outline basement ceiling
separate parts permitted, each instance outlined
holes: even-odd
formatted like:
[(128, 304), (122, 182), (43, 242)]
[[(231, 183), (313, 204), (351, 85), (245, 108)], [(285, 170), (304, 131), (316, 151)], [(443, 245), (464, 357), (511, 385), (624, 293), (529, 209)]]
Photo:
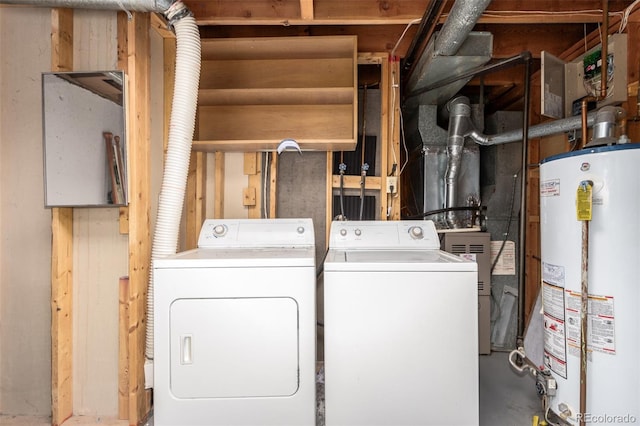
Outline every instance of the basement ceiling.
[[(202, 37), (238, 37), (340, 35), (358, 35), (358, 51), (363, 52), (389, 52), (401, 58), (405, 57), (417, 33), (419, 22), (428, 8), (441, 7), (442, 11), (435, 30), (444, 22), (454, 1), (417, 0), (183, 0), (193, 13), (200, 27)], [(575, 57), (588, 39), (592, 46), (599, 41), (593, 38), (603, 20), (603, 2), (599, 0), (492, 0), (472, 30), (490, 32), (493, 36), (493, 50), (492, 61), (513, 57), (527, 50), (532, 54), (532, 74), (539, 70), (541, 50), (566, 59), (573, 49)], [(524, 67), (515, 66), (470, 81), (463, 90), (464, 94), (471, 97), (483, 95), (490, 110), (522, 109)], [(619, 25), (621, 12), (631, 5), (632, 0), (608, 0), (609, 24)]]

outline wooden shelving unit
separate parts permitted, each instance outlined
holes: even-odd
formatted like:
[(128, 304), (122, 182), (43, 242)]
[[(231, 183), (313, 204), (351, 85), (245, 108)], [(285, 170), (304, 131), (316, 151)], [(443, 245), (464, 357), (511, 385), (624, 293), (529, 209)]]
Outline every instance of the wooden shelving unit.
[(304, 150), (351, 150), (355, 148), (357, 136), (357, 38), (353, 36), (317, 36), (307, 37), (220, 39), (202, 39), (202, 66), (198, 105), (198, 139), (193, 144), (193, 150), (206, 152), (225, 151), (249, 152), (275, 150), (283, 139), (294, 139)]

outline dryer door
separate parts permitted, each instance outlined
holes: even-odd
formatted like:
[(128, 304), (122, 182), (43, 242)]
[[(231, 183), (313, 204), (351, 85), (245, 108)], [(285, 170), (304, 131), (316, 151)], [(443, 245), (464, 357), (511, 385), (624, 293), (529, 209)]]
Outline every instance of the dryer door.
[(170, 389), (176, 398), (220, 398), (288, 396), (296, 393), (299, 385), (298, 376), (298, 304), (294, 299), (286, 297), (265, 297), (261, 298), (223, 298), (177, 299), (170, 306)]

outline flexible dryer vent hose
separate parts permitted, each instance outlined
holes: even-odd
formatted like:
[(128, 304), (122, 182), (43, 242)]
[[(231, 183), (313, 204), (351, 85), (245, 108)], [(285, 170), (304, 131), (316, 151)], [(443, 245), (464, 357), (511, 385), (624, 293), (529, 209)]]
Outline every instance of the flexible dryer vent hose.
[[(157, 258), (177, 253), (177, 249), (179, 230), (183, 208), (195, 122), (201, 62), (201, 44), (199, 31), (195, 20), (182, 2), (176, 2), (164, 13), (176, 33), (176, 63), (174, 91), (169, 130), (168, 144), (163, 177), (159, 198), (159, 203), (151, 256), (151, 265)], [(150, 268), (147, 301), (146, 358), (153, 359), (154, 296), (153, 268)]]

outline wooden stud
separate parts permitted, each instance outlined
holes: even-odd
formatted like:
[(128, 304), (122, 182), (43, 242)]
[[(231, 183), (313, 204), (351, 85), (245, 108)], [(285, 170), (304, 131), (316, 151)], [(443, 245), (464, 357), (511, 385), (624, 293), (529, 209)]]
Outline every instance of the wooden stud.
[(248, 206), (248, 218), (253, 219), (257, 219), (262, 217), (262, 192), (259, 190), (262, 186), (262, 168), (261, 155), (258, 153), (245, 153), (245, 170), (247, 170), (247, 158), (251, 159), (251, 154), (253, 154), (255, 161), (249, 161), (249, 163), (254, 164), (256, 168), (254, 174), (249, 174), (248, 181), (249, 188), (252, 188), (255, 192), (255, 200), (254, 204)]
[(130, 199), (129, 210), (130, 217), (129, 236), (129, 339), (129, 423), (134, 425), (145, 419), (150, 410), (148, 393), (145, 389), (144, 364), (145, 360), (146, 297), (149, 274), (151, 248), (150, 239), (150, 148), (149, 59), (150, 55), (149, 14), (135, 12), (127, 23), (128, 90), (129, 140), (128, 146)]
[(246, 175), (256, 175), (258, 168), (257, 162), (258, 164), (258, 154), (254, 152), (245, 152), (244, 155), (244, 163), (243, 161), (244, 173)]
[(314, 1), (312, 0), (300, 0), (300, 16), (302, 20), (313, 20), (314, 18)]
[(118, 419), (125, 420), (129, 418), (129, 380), (128, 376), (129, 358), (128, 333), (129, 317), (129, 281), (128, 277), (121, 277), (119, 283), (119, 354), (118, 367), (119, 371), (118, 376)]
[(385, 86), (389, 88), (388, 104), (389, 118), (388, 134), (389, 134), (387, 146), (389, 154), (387, 157), (387, 173), (390, 174), (393, 169), (393, 164), (396, 163), (396, 168), (397, 184), (396, 193), (389, 195), (390, 199), (390, 211), (389, 220), (400, 220), (401, 204), (401, 193), (402, 177), (400, 173), (401, 162), (400, 131), (400, 91), (399, 87), (400, 79), (400, 63), (398, 58), (390, 58), (391, 62), (387, 68), (387, 83)]
[(380, 202), (380, 209), (379, 216), (381, 220), (388, 220), (387, 214), (387, 210), (389, 203), (389, 197), (386, 190), (387, 184), (387, 179), (390, 169), (388, 164), (388, 160), (390, 148), (389, 145), (390, 141), (389, 134), (389, 97), (390, 93), (389, 72), (389, 65), (388, 54), (384, 53), (377, 54), (381, 57), (380, 82), (381, 101), (380, 110), (380, 137), (381, 149), (380, 147), (381, 163), (380, 172), (381, 186), (379, 194)]
[(243, 189), (243, 205), (249, 207), (257, 206), (256, 205), (256, 188), (254, 187), (248, 187)]
[(269, 217), (273, 218), (277, 217), (277, 213), (276, 209), (277, 203), (277, 174), (278, 154), (274, 152), (269, 153), (271, 159), (270, 164), (270, 168), (269, 172), (270, 176), (269, 185)]
[(186, 233), (185, 237), (186, 241), (186, 249), (196, 248), (201, 226), (206, 216), (205, 194), (206, 186), (206, 153), (198, 152), (192, 152), (191, 157), (187, 181), (186, 208)]
[(52, 208), (52, 291), (51, 298), (52, 320), (51, 326), (52, 340), (52, 426), (60, 425), (73, 414), (73, 368), (72, 364), (73, 356), (73, 321), (72, 310), (73, 294), (72, 265), (73, 257), (73, 208)]
[(333, 177), (333, 151), (327, 151), (326, 168), (326, 218), (325, 237), (326, 245), (325, 249), (328, 248), (331, 224), (333, 220)]
[[(128, 65), (127, 50), (127, 29), (126, 22), (121, 20), (126, 19), (126, 15), (122, 14), (118, 14), (117, 19), (117, 65), (119, 69), (124, 71), (125, 75), (127, 74)], [(119, 234), (126, 235), (129, 231), (129, 214), (128, 207), (124, 206), (119, 208)], [(127, 190), (127, 198), (130, 194), (130, 190), (127, 184), (126, 192)], [(126, 123), (125, 128), (127, 132), (129, 131), (128, 124)], [(129, 167), (129, 162), (127, 157), (127, 163), (126, 167)]]
[(225, 156), (224, 152), (215, 152), (215, 160), (214, 183), (215, 188), (214, 189), (214, 218), (224, 218), (224, 195), (225, 173)]
[[(73, 415), (73, 225), (73, 208), (52, 208), (52, 248), (51, 285), (51, 351), (52, 373), (51, 382), (52, 426), (60, 425)], [(73, 9), (52, 9), (51, 71), (73, 71)]]

